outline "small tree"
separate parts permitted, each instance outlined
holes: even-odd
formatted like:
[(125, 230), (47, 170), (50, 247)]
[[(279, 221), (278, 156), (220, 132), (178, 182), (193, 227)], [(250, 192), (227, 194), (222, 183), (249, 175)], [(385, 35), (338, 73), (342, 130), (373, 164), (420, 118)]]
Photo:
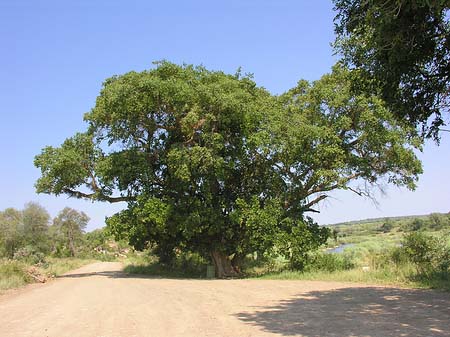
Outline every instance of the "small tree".
[(62, 210), (54, 220), (54, 225), (58, 228), (64, 239), (70, 251), (71, 256), (76, 256), (76, 246), (77, 242), (81, 239), (83, 233), (90, 219), (84, 212), (79, 212), (71, 208), (67, 207)]
[(386, 218), (380, 228), (381, 231), (385, 233), (387, 233), (391, 231), (393, 229), (394, 225), (393, 220), (389, 218)]
[(442, 228), (449, 224), (448, 223), (447, 219), (443, 214), (437, 213), (431, 213), (429, 216), (429, 222), (430, 228), (437, 230)]
[(333, 239), (335, 243), (336, 244), (337, 244), (339, 235), (339, 230), (334, 228), (331, 231), (331, 236)]

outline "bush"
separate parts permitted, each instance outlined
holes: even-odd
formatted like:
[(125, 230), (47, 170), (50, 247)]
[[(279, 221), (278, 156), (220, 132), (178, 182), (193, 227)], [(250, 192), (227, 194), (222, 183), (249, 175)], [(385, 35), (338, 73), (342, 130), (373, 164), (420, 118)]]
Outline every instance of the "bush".
[(34, 264), (45, 263), (45, 255), (32, 246), (25, 246), (25, 247), (18, 249), (14, 254), (13, 259), (19, 261), (23, 261), (30, 264)]
[(419, 218), (414, 218), (413, 220), (403, 225), (403, 231), (407, 232), (414, 231), (418, 231), (426, 227), (425, 224), (424, 220), (423, 220)]
[(405, 264), (409, 262), (409, 257), (404, 247), (396, 247), (390, 251), (389, 254), (390, 259), (396, 266), (400, 266)]
[(416, 266), (418, 273), (426, 275), (438, 272), (439, 273), (450, 273), (450, 249), (446, 244), (445, 239), (435, 237), (421, 233), (410, 233), (404, 237), (403, 244), (404, 253), (409, 258), (407, 259)]
[(394, 225), (391, 219), (387, 218), (383, 224), (381, 225), (380, 230), (381, 231), (385, 233), (387, 233), (391, 231), (394, 227)]
[(321, 271), (332, 272), (337, 271), (348, 270), (354, 268), (355, 264), (352, 258), (347, 255), (341, 254), (337, 254), (317, 252), (318, 253), (312, 254), (308, 257), (307, 262), (304, 267), (303, 271), (307, 272), (316, 271)]

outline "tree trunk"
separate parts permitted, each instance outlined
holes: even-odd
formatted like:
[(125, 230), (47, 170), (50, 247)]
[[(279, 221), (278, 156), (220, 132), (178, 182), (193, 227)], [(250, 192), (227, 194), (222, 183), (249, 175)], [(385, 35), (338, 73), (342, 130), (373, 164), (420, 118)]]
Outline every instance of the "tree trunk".
[(73, 233), (70, 227), (69, 230), (68, 235), (69, 245), (69, 249), (72, 257), (75, 257), (76, 253), (75, 246), (74, 240), (75, 241)]
[(237, 276), (237, 274), (235, 270), (232, 265), (230, 258), (225, 254), (222, 252), (217, 250), (213, 250), (212, 252), (211, 250), (211, 255), (215, 268), (215, 274), (217, 278), (223, 278)]

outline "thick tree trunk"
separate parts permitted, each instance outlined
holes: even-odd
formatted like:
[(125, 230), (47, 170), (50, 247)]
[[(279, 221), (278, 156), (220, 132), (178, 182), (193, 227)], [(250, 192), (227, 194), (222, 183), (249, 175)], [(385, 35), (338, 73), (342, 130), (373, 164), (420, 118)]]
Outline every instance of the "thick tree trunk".
[(211, 250), (211, 255), (215, 268), (215, 273), (217, 278), (223, 278), (237, 276), (237, 273), (233, 267), (230, 259), (227, 255), (222, 252), (217, 250), (213, 250), (212, 252)]

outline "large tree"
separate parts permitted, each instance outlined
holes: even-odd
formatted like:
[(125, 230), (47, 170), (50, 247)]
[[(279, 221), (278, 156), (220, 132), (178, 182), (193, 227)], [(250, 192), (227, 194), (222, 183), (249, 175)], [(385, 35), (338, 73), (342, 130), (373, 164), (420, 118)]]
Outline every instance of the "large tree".
[(277, 98), (258, 86), (249, 77), (206, 70), (201, 67), (181, 66), (162, 61), (155, 69), (138, 73), (132, 72), (106, 80), (94, 108), (85, 116), (89, 129), (66, 140), (59, 148), (47, 147), (35, 158), (35, 165), (41, 169), (42, 175), (36, 185), (38, 192), (111, 202), (126, 201), (129, 208), (108, 219), (109, 230), (119, 237), (126, 237), (137, 249), (156, 242), (161, 261), (170, 261), (176, 249), (195, 251), (212, 259), (218, 276), (230, 275), (239, 270), (239, 260), (248, 253), (281, 254), (291, 259), (293, 265), (301, 267), (309, 250), (316, 248), (326, 240), (327, 230), (320, 227), (304, 215), (336, 189), (349, 189), (361, 195), (369, 192), (358, 183), (375, 184), (384, 181), (413, 188), (422, 167), (413, 152), (413, 147), (420, 147), (420, 141), (412, 136), (407, 126), (399, 124), (378, 97), (364, 94), (356, 96), (351, 88), (353, 73), (340, 67), (313, 84), (301, 80), (297, 87)]
[(450, 2), (446, 0), (398, 0), (394, 1), (378, 0), (333, 0), (337, 14), (335, 19), (337, 36), (336, 49), (343, 57), (343, 61), (348, 65), (360, 71), (364, 80), (355, 83), (355, 90), (365, 90), (375, 93), (379, 92), (390, 108), (399, 118), (409, 121), (413, 125), (422, 127), (424, 135), (438, 138), (440, 128), (448, 122), (450, 83), (450, 31), (449, 16)]

